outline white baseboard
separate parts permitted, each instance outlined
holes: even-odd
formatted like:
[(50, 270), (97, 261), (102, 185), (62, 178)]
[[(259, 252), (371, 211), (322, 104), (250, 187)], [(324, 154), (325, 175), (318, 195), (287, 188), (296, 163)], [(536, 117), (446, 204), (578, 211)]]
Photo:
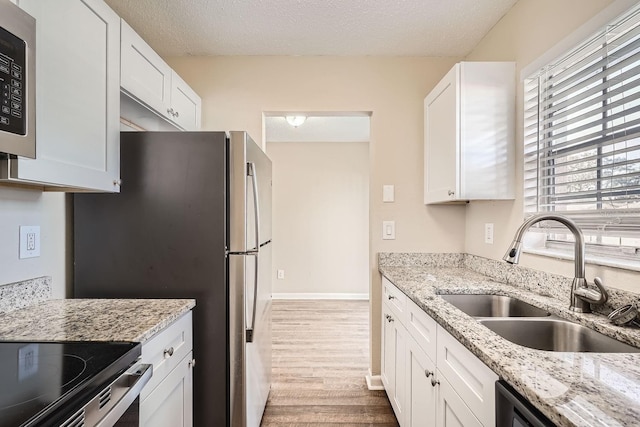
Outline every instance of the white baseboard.
[(282, 299), (286, 300), (293, 299), (307, 300), (312, 299), (320, 299), (324, 300), (328, 299), (343, 300), (369, 300), (369, 294), (363, 293), (364, 294), (350, 293), (272, 293), (272, 299)]
[(366, 377), (366, 383), (369, 390), (383, 390), (385, 389), (380, 375), (372, 375), (370, 371), (369, 372), (369, 373)]

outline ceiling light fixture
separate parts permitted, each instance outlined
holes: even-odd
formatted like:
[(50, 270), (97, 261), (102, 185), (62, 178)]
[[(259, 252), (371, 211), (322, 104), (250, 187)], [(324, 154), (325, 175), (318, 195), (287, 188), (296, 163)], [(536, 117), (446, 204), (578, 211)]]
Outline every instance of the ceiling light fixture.
[(288, 124), (296, 128), (301, 125), (306, 121), (306, 116), (298, 115), (296, 116), (285, 116), (285, 118)]

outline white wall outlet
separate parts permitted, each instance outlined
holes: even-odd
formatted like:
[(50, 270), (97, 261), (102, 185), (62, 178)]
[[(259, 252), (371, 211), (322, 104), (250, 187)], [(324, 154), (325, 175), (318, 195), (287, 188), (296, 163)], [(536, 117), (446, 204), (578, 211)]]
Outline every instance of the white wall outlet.
[(285, 271), (282, 269), (278, 269), (277, 272), (277, 279), (284, 279), (285, 277)]
[(19, 257), (21, 259), (39, 257), (40, 255), (40, 226), (20, 226)]
[(395, 197), (394, 194), (394, 185), (383, 185), (383, 202), (388, 203), (394, 202)]
[(383, 237), (382, 235), (383, 240), (395, 240), (395, 221), (383, 221)]
[(484, 239), (485, 243), (489, 244), (493, 244), (494, 234), (494, 224), (492, 223), (485, 223), (485, 237)]

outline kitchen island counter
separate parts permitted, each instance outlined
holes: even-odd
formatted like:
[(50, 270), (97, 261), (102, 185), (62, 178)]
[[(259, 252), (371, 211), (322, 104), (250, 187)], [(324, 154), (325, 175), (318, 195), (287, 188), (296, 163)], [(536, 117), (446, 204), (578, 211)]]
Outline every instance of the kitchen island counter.
[[(517, 345), (501, 337), (441, 298), (440, 294), (496, 294), (514, 297), (544, 309), (558, 316), (584, 325), (640, 348), (640, 329), (630, 327), (620, 327), (610, 324), (604, 314), (578, 314), (568, 310), (569, 290), (564, 280), (550, 277), (536, 277), (533, 271), (499, 262), (461, 254), (379, 254), (379, 271), (414, 302), (503, 379), (539, 409), (558, 426), (606, 426), (615, 427), (636, 425), (640, 416), (640, 353), (581, 353), (541, 351)], [(614, 302), (618, 303), (624, 297), (612, 289)]]
[(126, 341), (143, 343), (195, 307), (195, 299), (52, 299), (9, 312), (0, 314), (0, 340), (11, 341)]

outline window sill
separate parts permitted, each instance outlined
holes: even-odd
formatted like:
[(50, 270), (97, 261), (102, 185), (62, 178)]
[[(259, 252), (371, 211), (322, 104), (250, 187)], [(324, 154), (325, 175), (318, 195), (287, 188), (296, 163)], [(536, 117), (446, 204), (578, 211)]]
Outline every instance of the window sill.
[[(585, 263), (590, 264), (616, 268), (634, 271), (640, 271), (640, 261), (617, 259), (589, 254), (585, 254)], [(523, 248), (523, 252), (541, 256), (573, 261), (574, 259), (574, 255), (573, 251), (567, 251), (555, 248)]]

